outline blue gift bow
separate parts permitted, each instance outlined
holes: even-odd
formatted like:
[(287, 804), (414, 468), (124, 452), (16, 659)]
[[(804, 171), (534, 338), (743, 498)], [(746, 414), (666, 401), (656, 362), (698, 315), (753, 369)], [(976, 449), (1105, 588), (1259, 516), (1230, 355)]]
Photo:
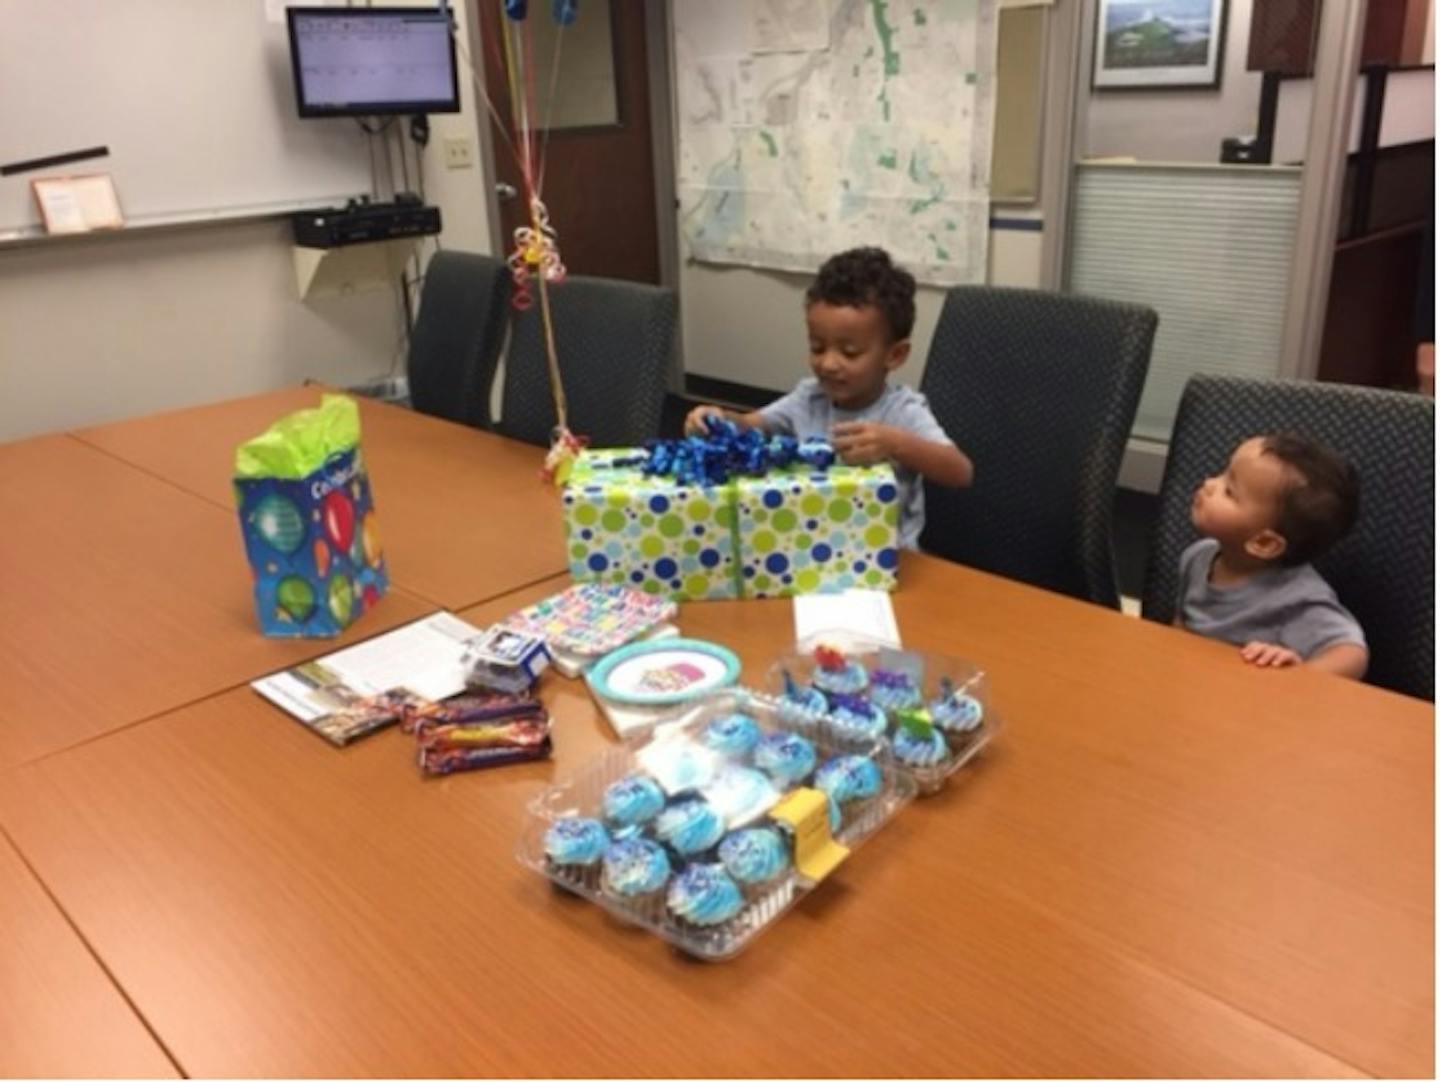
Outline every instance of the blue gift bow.
[(724, 484), (737, 475), (760, 477), (799, 462), (822, 474), (836, 461), (836, 452), (826, 440), (815, 438), (802, 440), (786, 435), (768, 436), (759, 429), (743, 428), (729, 419), (710, 416), (705, 419), (706, 433), (679, 439), (659, 439), (646, 441), (643, 453), (614, 458), (608, 464), (613, 468), (640, 468), (644, 475), (670, 478), (681, 484), (712, 486)]

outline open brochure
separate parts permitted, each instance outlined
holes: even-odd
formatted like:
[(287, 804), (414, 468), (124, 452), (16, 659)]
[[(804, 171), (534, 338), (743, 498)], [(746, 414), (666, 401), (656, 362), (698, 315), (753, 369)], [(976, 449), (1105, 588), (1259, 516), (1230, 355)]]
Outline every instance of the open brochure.
[(482, 631), (450, 613), (441, 612), (342, 650), (252, 682), (251, 687), (333, 744), (343, 745), (397, 721), (404, 706), (417, 698), (436, 703), (466, 690), (466, 672), (462, 661), (469, 640)]

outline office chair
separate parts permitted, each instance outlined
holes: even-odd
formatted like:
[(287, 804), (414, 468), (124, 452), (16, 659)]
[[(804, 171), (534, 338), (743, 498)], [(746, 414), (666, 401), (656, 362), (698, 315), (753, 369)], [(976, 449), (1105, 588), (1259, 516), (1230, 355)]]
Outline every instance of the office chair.
[(1034, 290), (965, 286), (948, 290), (920, 385), (940, 423), (975, 464), (975, 484), (960, 491), (926, 483), (926, 523), (920, 547), (941, 557), (1115, 608), (1119, 603), (1112, 532), (1115, 483), (1149, 363), (1158, 316), (1145, 306)]
[(507, 325), (511, 278), (505, 262), (491, 256), (443, 249), (432, 256), (425, 271), (420, 308), (412, 333), (407, 368), (411, 403), (417, 411), (482, 428), (491, 428), (489, 398)]
[[(587, 436), (594, 447), (633, 446), (658, 435), (669, 379), (673, 369), (678, 307), (675, 291), (642, 283), (576, 276), (548, 288), (556, 346), (569, 413), (569, 427), (575, 434)], [(517, 314), (505, 368), (500, 433), (535, 444), (548, 445), (556, 420), (549, 384), (539, 298), (529, 310)]]
[(1354, 465), (1360, 478), (1360, 516), (1353, 530), (1315, 565), (1364, 628), (1371, 654), (1365, 681), (1421, 698), (1434, 699), (1434, 401), (1419, 395), (1320, 382), (1194, 376), (1183, 393), (1169, 449), (1142, 604), (1144, 618), (1170, 623), (1175, 615), (1179, 554), (1198, 537), (1190, 524), (1190, 503), (1201, 479), (1222, 469), (1237, 444), (1253, 435), (1285, 431), (1311, 436), (1330, 446)]

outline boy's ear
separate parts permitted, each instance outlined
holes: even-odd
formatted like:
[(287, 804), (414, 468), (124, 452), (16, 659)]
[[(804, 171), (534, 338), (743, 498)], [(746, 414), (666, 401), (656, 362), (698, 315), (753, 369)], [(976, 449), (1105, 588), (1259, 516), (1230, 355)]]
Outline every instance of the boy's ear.
[(1286, 539), (1275, 530), (1266, 528), (1254, 535), (1245, 542), (1245, 551), (1252, 557), (1268, 561), (1276, 560), (1283, 554), (1288, 546)]
[(892, 343), (887, 352), (885, 361), (886, 371), (893, 371), (902, 365), (907, 359), (910, 352), (911, 341), (907, 338)]

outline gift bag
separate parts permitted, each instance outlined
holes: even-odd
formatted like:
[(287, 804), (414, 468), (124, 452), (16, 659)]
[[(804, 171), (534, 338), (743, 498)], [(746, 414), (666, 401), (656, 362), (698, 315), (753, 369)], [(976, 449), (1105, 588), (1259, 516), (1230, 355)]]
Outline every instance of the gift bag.
[(257, 612), (263, 634), (275, 637), (334, 637), (384, 595), (388, 582), (368, 479), (360, 448), (359, 411), (352, 398), (325, 394), (319, 408), (300, 410), (275, 422), (267, 431), (237, 447), (234, 476), (236, 499), (247, 556), (253, 573)]

